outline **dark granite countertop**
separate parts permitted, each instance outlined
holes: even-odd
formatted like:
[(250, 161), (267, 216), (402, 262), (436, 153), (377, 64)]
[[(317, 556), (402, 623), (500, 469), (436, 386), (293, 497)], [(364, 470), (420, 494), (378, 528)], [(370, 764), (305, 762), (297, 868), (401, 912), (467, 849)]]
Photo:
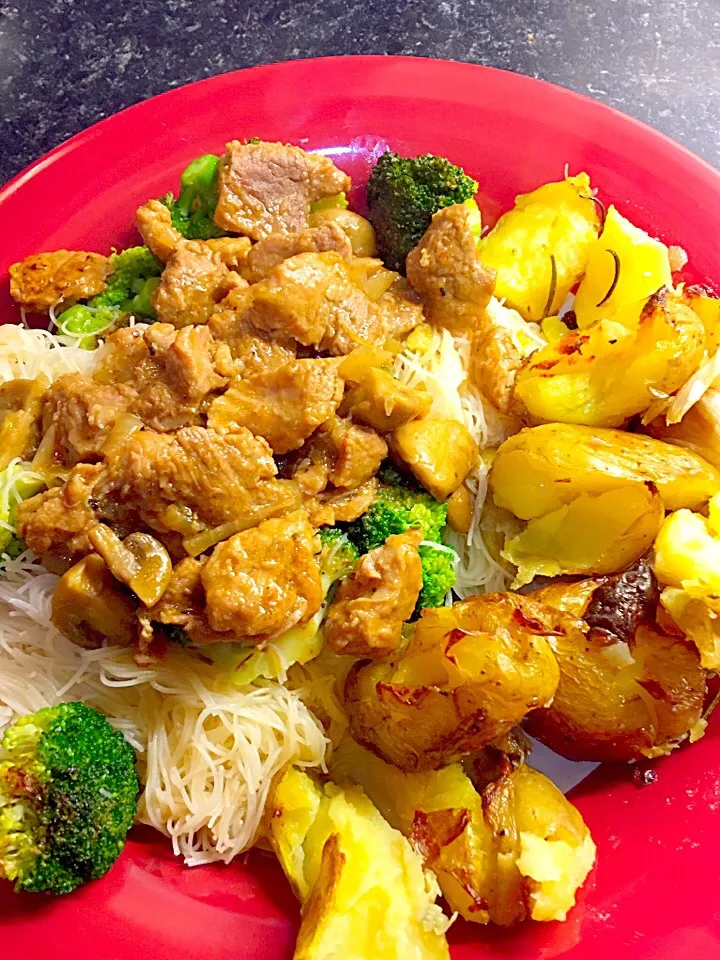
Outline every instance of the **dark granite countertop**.
[(376, 53), (421, 55), (463, 60), (505, 68), (553, 81), (607, 102), (650, 123), (720, 166), (720, 0), (267, 0), (57, 0), (0, 0), (0, 183), (71, 134), (128, 105), (189, 81), (254, 64), (319, 55)]

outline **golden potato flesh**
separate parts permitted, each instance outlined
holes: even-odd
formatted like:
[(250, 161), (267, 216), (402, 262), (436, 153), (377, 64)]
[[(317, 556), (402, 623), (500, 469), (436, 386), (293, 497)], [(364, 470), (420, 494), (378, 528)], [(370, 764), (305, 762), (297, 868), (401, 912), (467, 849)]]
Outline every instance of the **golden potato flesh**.
[(582, 329), (599, 320), (610, 317), (620, 319), (626, 324), (636, 322), (647, 299), (662, 287), (670, 287), (672, 283), (668, 249), (665, 245), (635, 226), (620, 214), (614, 206), (609, 206), (601, 235), (591, 247), (584, 277), (578, 289), (574, 305), (578, 326)]
[(562, 629), (563, 616), (529, 598), (512, 594), (476, 596), (447, 607), (424, 610), (403, 657), (394, 662), (358, 663), (348, 673), (343, 694), (352, 737), (404, 771), (434, 769), (481, 748), (514, 727), (528, 712), (546, 704), (552, 698), (560, 674), (547, 637)]
[(701, 287), (692, 286), (684, 288), (682, 292), (682, 299), (701, 319), (705, 328), (707, 339), (708, 352), (713, 353), (720, 347), (720, 298), (715, 294)]
[(530, 582), (538, 575), (550, 577), (573, 574), (606, 574), (624, 570), (646, 553), (650, 549), (663, 521), (664, 511), (662, 500), (653, 485), (634, 483), (595, 495), (582, 494), (573, 501), (529, 522), (523, 531), (505, 542), (502, 557), (517, 567), (517, 574), (511, 588), (516, 589)]
[(594, 845), (579, 813), (545, 777), (530, 768), (503, 766), (497, 777), (477, 791), (460, 763), (455, 763), (436, 771), (409, 773), (398, 770), (346, 737), (331, 756), (330, 774), (338, 783), (355, 782), (362, 786), (388, 822), (409, 838), (436, 876), (448, 905), (470, 922), (508, 925), (530, 916), (539, 920), (563, 920), (594, 860)]
[(409, 960), (450, 960), (444, 932), (448, 924), (436, 901), (438, 886), (423, 869), (422, 860), (402, 834), (390, 826), (359, 787), (344, 790), (330, 783), (323, 788), (302, 771), (289, 767), (276, 785), (266, 812), (264, 831), (303, 905), (303, 917), (293, 960)]
[[(634, 596), (626, 577), (605, 583), (595, 580), (556, 584), (536, 592), (533, 597), (568, 614), (567, 630), (550, 640), (560, 667), (560, 682), (551, 707), (535, 712), (525, 722), (529, 732), (558, 753), (573, 760), (626, 761), (666, 753), (694, 731), (701, 720), (707, 685), (697, 652), (682, 640), (665, 634), (651, 622), (650, 612), (655, 602), (640, 590)], [(614, 634), (613, 616), (638, 604), (643, 615), (623, 622)], [(603, 611), (598, 629), (597, 604)]]
[(421, 419), (411, 421), (395, 431), (390, 438), (390, 450), (413, 473), (420, 484), (438, 500), (443, 501), (453, 494), (477, 465), (479, 458), (478, 447), (466, 427), (454, 418), (426, 416)]
[(664, 290), (649, 300), (642, 310), (638, 324), (627, 326), (613, 319), (604, 319), (584, 330), (574, 332), (532, 354), (518, 374), (515, 386), (515, 398), (525, 407), (529, 419), (535, 421), (572, 423), (604, 427), (620, 426), (631, 417), (648, 409), (659, 395), (671, 394), (678, 390), (700, 365), (704, 356), (706, 336), (702, 320), (687, 306)]
[(527, 194), (517, 197), (515, 207), (502, 216), (490, 233), (480, 241), (479, 250), (481, 262), (497, 271), (495, 296), (517, 311), (527, 320), (539, 322), (546, 316), (556, 313), (583, 272), (591, 247), (599, 232), (599, 217), (587, 174), (583, 173), (562, 181), (546, 184)]
[(628, 482), (652, 482), (657, 487), (666, 509), (699, 508), (720, 489), (720, 472), (695, 453), (648, 437), (621, 431), (560, 424), (549, 424), (523, 430), (503, 443), (493, 461), (489, 481), (495, 503), (525, 520), (544, 515), (574, 500), (582, 494), (597, 495), (626, 486)]

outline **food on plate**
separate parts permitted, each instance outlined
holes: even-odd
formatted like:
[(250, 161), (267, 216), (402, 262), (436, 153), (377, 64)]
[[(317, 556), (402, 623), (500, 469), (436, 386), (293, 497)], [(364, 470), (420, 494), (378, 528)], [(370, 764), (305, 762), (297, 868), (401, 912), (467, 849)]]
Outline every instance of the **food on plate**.
[(0, 765), (0, 877), (13, 881), (17, 890), (64, 894), (107, 873), (119, 856), (135, 817), (139, 786), (133, 749), (99, 712), (81, 703), (71, 702), (42, 709), (17, 721), (4, 732)]
[(564, 920), (595, 859), (595, 846), (579, 813), (544, 775), (504, 752), (502, 741), (466, 762), (470, 775), (458, 761), (433, 771), (403, 772), (359, 745), (350, 737), (345, 737), (331, 755), (331, 775), (342, 783), (358, 783), (390, 823), (408, 837), (436, 877), (448, 905), (470, 922), (509, 925), (528, 917), (537, 920)]
[(537, 601), (566, 615), (564, 626), (550, 641), (560, 669), (560, 680), (552, 704), (531, 714), (525, 722), (529, 732), (556, 751), (569, 759), (624, 761), (667, 754), (686, 738), (694, 739), (703, 732), (702, 712), (707, 691), (706, 678), (697, 651), (679, 636), (665, 633), (657, 620), (658, 592), (654, 576), (644, 562), (616, 577), (552, 584), (536, 592)]
[(383, 153), (369, 176), (365, 217), (349, 176), (325, 154), (250, 137), (188, 163), (176, 194), (148, 198), (135, 213), (142, 244), (104, 254), (65, 250), (34, 254), (10, 269), (10, 289), (25, 323), (0, 326), (0, 791), (0, 873), (22, 890), (65, 893), (108, 872), (134, 819), (162, 832), (188, 865), (230, 861), (255, 844), (274, 850), (303, 907), (295, 960), (449, 957), (446, 930), (456, 915), (482, 925), (565, 919), (596, 860), (591, 826), (534, 764), (525, 731), (568, 759), (630, 761), (659, 757), (702, 736), (708, 721), (708, 675), (720, 666), (720, 448), (716, 413), (720, 311), (712, 291), (675, 282), (687, 255), (656, 240), (599, 200), (587, 172), (535, 187), (487, 229), (476, 196), (479, 182), (447, 158)]

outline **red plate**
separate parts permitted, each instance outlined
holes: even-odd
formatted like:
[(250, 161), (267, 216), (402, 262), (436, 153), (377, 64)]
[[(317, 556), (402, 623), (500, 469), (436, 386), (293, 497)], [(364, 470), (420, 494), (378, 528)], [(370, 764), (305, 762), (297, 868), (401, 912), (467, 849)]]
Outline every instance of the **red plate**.
[[(634, 120), (563, 89), (509, 73), (456, 63), (407, 58), (355, 57), (288, 63), (229, 74), (176, 90), (111, 117), (59, 147), (14, 180), (0, 194), (0, 314), (14, 320), (7, 293), (7, 266), (28, 254), (63, 247), (101, 250), (138, 241), (132, 229), (133, 210), (144, 200), (175, 188), (183, 165), (198, 154), (221, 151), (225, 140), (253, 136), (285, 140), (328, 152), (361, 184), (374, 156), (387, 145), (407, 154), (430, 151), (448, 156), (478, 178), (487, 219), (511, 205), (514, 195), (561, 176), (567, 163), (572, 173), (587, 169), (604, 200), (613, 202), (640, 226), (688, 251), (695, 283), (719, 277), (720, 175), (688, 151)], [(702, 742), (657, 764), (659, 782), (642, 790), (633, 786), (627, 770), (598, 770), (573, 793), (598, 844), (599, 862), (567, 924), (530, 924), (514, 932), (492, 934), (462, 922), (452, 928), (453, 960), (547, 960), (561, 956), (570, 960), (709, 960), (720, 957), (720, 765), (715, 754), (718, 725)], [(258, 853), (227, 867), (183, 868), (159, 835), (138, 830), (109, 876), (66, 898), (15, 897), (0, 883), (0, 955), (35, 960), (145, 960), (149, 956), (187, 960), (283, 960), (290, 957), (299, 913), (278, 866)]]

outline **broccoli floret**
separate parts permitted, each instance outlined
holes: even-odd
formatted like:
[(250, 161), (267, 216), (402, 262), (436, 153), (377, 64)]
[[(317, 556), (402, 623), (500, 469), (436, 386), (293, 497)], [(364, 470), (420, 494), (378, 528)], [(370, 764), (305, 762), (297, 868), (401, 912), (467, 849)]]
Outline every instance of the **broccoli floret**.
[(139, 786), (133, 750), (102, 714), (81, 703), (67, 703), (41, 710), (16, 722), (3, 736), (0, 769), (0, 876), (15, 882), (15, 890), (64, 894), (91, 880), (103, 876), (118, 859), (135, 816)]
[(415, 484), (411, 477), (401, 474), (391, 467), (386, 466), (377, 474), (380, 482), (377, 498), (368, 511), (358, 520), (348, 526), (348, 536), (361, 553), (382, 545), (389, 535), (401, 533), (411, 527), (421, 528), (425, 540), (439, 542), (447, 517), (447, 506), (437, 501), (428, 493)]
[(218, 169), (219, 159), (216, 155), (208, 154), (195, 159), (186, 167), (181, 176), (181, 190), (176, 200), (171, 193), (161, 198), (170, 211), (173, 225), (184, 238), (194, 240), (205, 240), (228, 235), (216, 226), (213, 219), (218, 199)]
[(453, 586), (456, 578), (455, 566), (457, 559), (457, 555), (453, 549), (440, 544), (425, 542), (419, 548), (422, 571), (422, 586), (414, 616), (419, 616), (420, 611), (425, 608), (432, 608), (444, 605), (448, 593)]
[(359, 557), (359, 553), (357, 548), (344, 531), (337, 527), (324, 527), (319, 530), (321, 549), (319, 561), (321, 574), (326, 590), (336, 581), (348, 575), (354, 569)]
[(392, 152), (387, 152), (379, 158), (372, 171), (367, 186), (367, 199), (370, 219), (375, 229), (379, 252), (387, 267), (405, 273), (405, 257), (416, 246), (430, 223), (433, 214), (443, 207), (471, 200), (479, 185), (461, 169), (444, 158), (428, 154), (412, 158), (404, 158)]
[(151, 303), (152, 294), (159, 284), (163, 266), (145, 246), (136, 246), (114, 254), (109, 258), (112, 269), (104, 291), (83, 304), (79, 303), (68, 308), (57, 319), (58, 328), (64, 333), (81, 338), (79, 345), (91, 349), (95, 346), (97, 335), (118, 323), (124, 314), (131, 314), (137, 317), (152, 319), (156, 316)]
[(414, 616), (419, 615), (420, 608), (441, 606), (455, 581), (455, 552), (440, 543), (447, 518), (447, 505), (439, 502), (418, 486), (410, 476), (402, 474), (386, 465), (378, 472), (379, 486), (377, 499), (362, 517), (347, 526), (347, 536), (361, 554), (382, 545), (389, 536), (402, 533), (411, 528), (420, 528), (425, 542), (419, 548), (422, 567), (423, 584)]

